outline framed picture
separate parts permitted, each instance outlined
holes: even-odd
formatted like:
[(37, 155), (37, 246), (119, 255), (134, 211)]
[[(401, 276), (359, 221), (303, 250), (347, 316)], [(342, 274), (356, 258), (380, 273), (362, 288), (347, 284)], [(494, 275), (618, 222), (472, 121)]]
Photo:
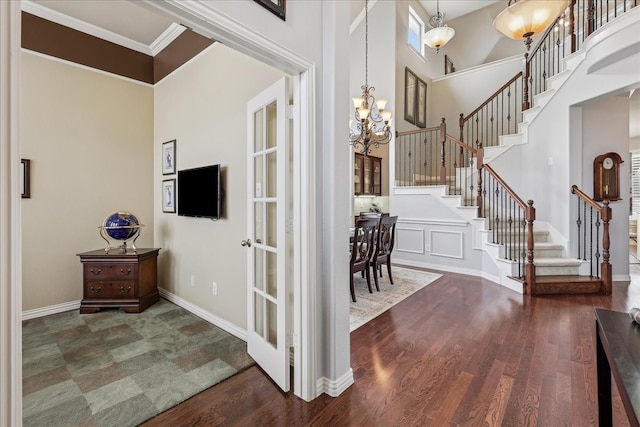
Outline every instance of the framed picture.
[(175, 195), (176, 179), (171, 179), (162, 181), (162, 208), (163, 212), (170, 213), (175, 213), (176, 211), (175, 201), (176, 199)]
[(284, 21), (286, 17), (285, 14), (285, 0), (253, 0), (258, 3), (271, 12), (280, 18)]
[(415, 73), (414, 73), (407, 67), (405, 67), (405, 96), (404, 119), (408, 122), (412, 124), (416, 124), (416, 97), (417, 81), (418, 79)]
[(445, 55), (445, 75), (451, 73), (455, 72), (455, 68), (452, 60), (450, 59), (452, 58), (447, 55)]
[(167, 142), (163, 143), (162, 148), (162, 171), (163, 175), (176, 174), (176, 140), (172, 140)]
[(427, 86), (426, 82), (419, 78), (417, 84), (416, 107), (416, 119), (415, 124), (417, 127), (424, 128), (426, 127)]
[(30, 198), (30, 159), (21, 159), (21, 198)]

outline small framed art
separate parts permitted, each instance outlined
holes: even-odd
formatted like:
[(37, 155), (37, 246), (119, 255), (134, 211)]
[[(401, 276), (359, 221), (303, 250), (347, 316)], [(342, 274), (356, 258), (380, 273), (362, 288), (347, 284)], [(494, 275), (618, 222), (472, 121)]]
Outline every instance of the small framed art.
[(176, 183), (176, 179), (170, 179), (162, 181), (162, 211), (166, 213), (175, 213), (176, 211), (175, 201), (176, 201), (175, 193)]
[(416, 124), (416, 88), (418, 79), (415, 73), (411, 71), (408, 67), (405, 67), (405, 95), (404, 120), (412, 124)]
[(448, 74), (452, 73), (456, 70), (455, 69), (452, 59), (447, 55), (445, 55), (445, 75)]
[(416, 110), (416, 118), (415, 125), (420, 128), (426, 128), (426, 116), (427, 94), (427, 83), (418, 77), (417, 85), (416, 104), (415, 112)]
[(265, 8), (270, 11), (284, 21), (286, 20), (285, 7), (285, 0), (253, 0)]
[(21, 198), (30, 198), (30, 159), (21, 159)]
[(176, 140), (172, 140), (166, 142), (162, 144), (162, 171), (163, 175), (168, 175), (176, 173)]

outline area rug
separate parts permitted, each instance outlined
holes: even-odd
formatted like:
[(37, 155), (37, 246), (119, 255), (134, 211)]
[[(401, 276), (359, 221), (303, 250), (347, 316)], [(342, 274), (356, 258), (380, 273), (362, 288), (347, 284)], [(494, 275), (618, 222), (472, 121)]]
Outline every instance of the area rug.
[(392, 266), (392, 273), (394, 281), (393, 285), (390, 283), (385, 266), (383, 266), (383, 277), (379, 279), (380, 292), (376, 291), (373, 279), (371, 277), (371, 282), (373, 293), (369, 293), (365, 278), (362, 278), (359, 273), (354, 275), (355, 283), (356, 302), (351, 301), (350, 310), (350, 332), (354, 330), (371, 320), (422, 288), (432, 283), (442, 276), (439, 274), (394, 266)]
[(114, 309), (81, 316), (77, 310), (23, 321), (23, 426), (135, 426), (146, 420), (255, 363), (246, 353), (246, 343), (170, 302), (161, 300), (140, 314), (130, 314)]

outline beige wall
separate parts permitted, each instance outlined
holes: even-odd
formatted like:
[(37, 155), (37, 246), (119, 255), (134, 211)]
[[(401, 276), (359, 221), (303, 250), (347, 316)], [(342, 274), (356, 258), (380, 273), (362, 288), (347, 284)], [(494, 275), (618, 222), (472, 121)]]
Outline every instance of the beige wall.
[(447, 124), (447, 133), (455, 137), (459, 137), (459, 117), (460, 113), (467, 115), (473, 111), (522, 69), (522, 59), (517, 56), (489, 64), (477, 66), (460, 72), (456, 72), (433, 80), (430, 89), (433, 102), (430, 106), (433, 116), (438, 117), (438, 123), (444, 116)]
[[(159, 286), (210, 313), (240, 328), (246, 329), (247, 305), (246, 296), (247, 250), (240, 246), (240, 241), (247, 238), (246, 123), (246, 102), (284, 75), (283, 73), (224, 46), (217, 42), (155, 87), (155, 143), (154, 147), (155, 243), (161, 248), (159, 268)], [(161, 201), (161, 181), (175, 176), (162, 176), (160, 157), (162, 143), (176, 138), (176, 161), (178, 170), (214, 164), (222, 165), (225, 198), (223, 204), (224, 217), (217, 221), (201, 218), (190, 218), (162, 212)], [(214, 297), (211, 284), (216, 281), (219, 293)]]
[(152, 164), (153, 142), (153, 90), (150, 86), (129, 81), (27, 52), (22, 53), (21, 157), (31, 159), (31, 199), (22, 199), (23, 241), (23, 311), (80, 300), (82, 296), (82, 269), (77, 253), (104, 247), (106, 243), (99, 237), (98, 227), (107, 215), (118, 210), (133, 211), (145, 225), (137, 242), (139, 248), (153, 245), (153, 181)]

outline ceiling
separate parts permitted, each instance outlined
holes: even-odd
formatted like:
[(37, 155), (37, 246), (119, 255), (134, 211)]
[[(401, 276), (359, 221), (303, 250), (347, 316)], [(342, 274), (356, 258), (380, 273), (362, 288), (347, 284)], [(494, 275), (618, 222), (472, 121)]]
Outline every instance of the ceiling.
[[(444, 14), (445, 20), (451, 20), (499, 2), (501, 1), (506, 2), (506, 0), (474, 0), (470, 1), (466, 0), (443, 0), (439, 2), (439, 11)], [(425, 9), (429, 16), (433, 16), (437, 13), (438, 7), (437, 0), (418, 0), (424, 9)]]
[[(138, 51), (151, 54), (153, 45), (163, 38), (164, 33), (169, 31), (173, 23), (170, 19), (144, 7), (138, 2), (127, 0), (93, 0), (89, 1), (69, 0), (22, 0), (23, 10), (49, 20), (93, 35)], [(450, 20), (472, 12), (503, 0), (442, 0), (439, 5), (440, 11), (445, 13), (445, 19)], [(420, 4), (424, 7), (429, 15), (435, 15), (437, 10), (437, 0), (420, 0)], [(364, 0), (360, 1), (350, 0), (355, 9), (363, 10)]]

